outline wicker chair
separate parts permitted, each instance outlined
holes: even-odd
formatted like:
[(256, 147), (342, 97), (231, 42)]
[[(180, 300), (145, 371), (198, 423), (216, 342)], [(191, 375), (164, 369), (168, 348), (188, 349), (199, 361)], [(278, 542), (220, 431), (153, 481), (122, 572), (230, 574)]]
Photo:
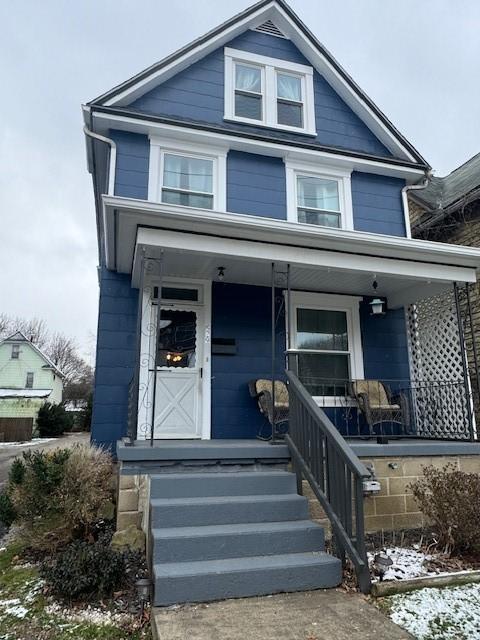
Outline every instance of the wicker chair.
[(385, 422), (401, 424), (405, 429), (409, 423), (409, 414), (408, 401), (404, 394), (397, 394), (393, 396), (389, 387), (385, 384), (377, 380), (360, 380), (352, 383), (352, 395), (356, 398), (359, 408), (363, 413), (369, 428), (370, 434), (374, 435), (374, 426)]
[(248, 384), (250, 396), (257, 399), (260, 412), (266, 417), (271, 425), (287, 422), (289, 418), (289, 399), (287, 386), (283, 381), (275, 380), (275, 409), (272, 416), (272, 381), (267, 379), (257, 379), (249, 382)]

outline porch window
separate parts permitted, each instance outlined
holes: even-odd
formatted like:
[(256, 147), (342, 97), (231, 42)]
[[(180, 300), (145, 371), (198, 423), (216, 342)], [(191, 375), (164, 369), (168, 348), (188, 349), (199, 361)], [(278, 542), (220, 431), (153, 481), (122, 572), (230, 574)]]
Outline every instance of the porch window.
[(173, 204), (209, 209), (213, 209), (214, 194), (213, 189), (213, 160), (204, 158), (164, 153), (163, 161), (162, 202)]
[(349, 380), (363, 378), (363, 362), (361, 344), (359, 317), (359, 298), (350, 296), (292, 292), (291, 328), (293, 350), (296, 354), (299, 378), (313, 397), (320, 398), (323, 404), (328, 404), (329, 397), (335, 405), (335, 398), (348, 396)]
[(298, 222), (315, 225), (340, 228), (341, 226), (341, 216), (339, 190), (339, 181), (335, 179), (321, 177), (313, 175), (297, 175), (297, 216)]

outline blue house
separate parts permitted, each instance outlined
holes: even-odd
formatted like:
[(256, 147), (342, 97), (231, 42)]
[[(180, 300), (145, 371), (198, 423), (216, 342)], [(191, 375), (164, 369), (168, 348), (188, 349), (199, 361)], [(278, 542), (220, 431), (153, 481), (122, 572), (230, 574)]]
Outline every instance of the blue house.
[[(93, 176), (98, 234), (100, 297), (92, 440), (117, 452), (123, 475), (148, 476), (153, 519), (148, 525), (154, 544), (153, 559), (157, 604), (335, 585), (340, 581), (340, 562), (331, 556), (311, 554), (323, 550), (323, 530), (309, 521), (287, 466), (292, 455), (297, 476), (308, 480), (330, 519), (340, 556), (350, 556), (367, 591), (363, 530), (362, 486), (369, 475), (348, 437), (374, 438), (383, 446), (388, 438), (410, 437), (468, 441), (476, 437), (465, 351), (462, 300), (480, 265), (479, 250), (411, 238), (407, 191), (425, 187), (431, 171), (429, 165), (282, 0), (263, 0), (83, 107), (89, 170)], [(197, 529), (182, 547), (172, 531), (184, 526)], [(198, 465), (196, 473), (186, 473), (186, 463)]]

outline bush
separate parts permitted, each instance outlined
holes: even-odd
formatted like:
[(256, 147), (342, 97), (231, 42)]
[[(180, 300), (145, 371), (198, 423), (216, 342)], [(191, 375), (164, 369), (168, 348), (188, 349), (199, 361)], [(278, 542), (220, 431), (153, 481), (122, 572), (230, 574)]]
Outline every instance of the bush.
[(37, 426), (40, 437), (59, 437), (66, 431), (72, 430), (73, 422), (73, 418), (65, 409), (62, 405), (54, 404), (46, 402), (39, 409), (37, 420)]
[(456, 470), (452, 464), (440, 469), (430, 466), (423, 468), (424, 477), (411, 485), (413, 495), (419, 505), (422, 512), (432, 521), (439, 538), (439, 542), (447, 551), (465, 554), (480, 555), (480, 475), (473, 473), (467, 473)]
[(16, 511), (9, 494), (5, 491), (0, 494), (0, 522), (7, 528), (11, 526), (15, 520), (17, 516)]
[(26, 544), (37, 551), (47, 551), (61, 547), (76, 539), (90, 539), (95, 523), (104, 516), (106, 504), (110, 504), (113, 499), (113, 468), (110, 456), (100, 448), (84, 445), (77, 445), (69, 449), (58, 449), (51, 452), (37, 451), (23, 453), (23, 459), (13, 464), (10, 474), (9, 493), (16, 512), (16, 522), (22, 526), (22, 535)]
[(114, 590), (120, 586), (125, 576), (126, 565), (123, 555), (100, 542), (89, 543), (80, 541), (75, 541), (53, 557), (41, 564), (40, 574), (53, 594), (70, 600), (94, 596), (103, 597), (111, 595)]

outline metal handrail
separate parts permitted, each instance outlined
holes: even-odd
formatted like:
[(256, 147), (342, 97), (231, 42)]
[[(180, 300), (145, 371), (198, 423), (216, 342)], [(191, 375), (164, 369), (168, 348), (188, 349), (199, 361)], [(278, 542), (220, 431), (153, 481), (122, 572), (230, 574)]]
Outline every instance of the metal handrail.
[(365, 466), (358, 458), (327, 416), (317, 405), (293, 371), (286, 371), (289, 388), (290, 418), (289, 431), (285, 438), (290, 450), (299, 488), (303, 477), (307, 480), (331, 523), (335, 550), (344, 563), (347, 555), (354, 566), (361, 591), (368, 594), (371, 584), (365, 545), (364, 531), (363, 480), (370, 478), (370, 473)]

